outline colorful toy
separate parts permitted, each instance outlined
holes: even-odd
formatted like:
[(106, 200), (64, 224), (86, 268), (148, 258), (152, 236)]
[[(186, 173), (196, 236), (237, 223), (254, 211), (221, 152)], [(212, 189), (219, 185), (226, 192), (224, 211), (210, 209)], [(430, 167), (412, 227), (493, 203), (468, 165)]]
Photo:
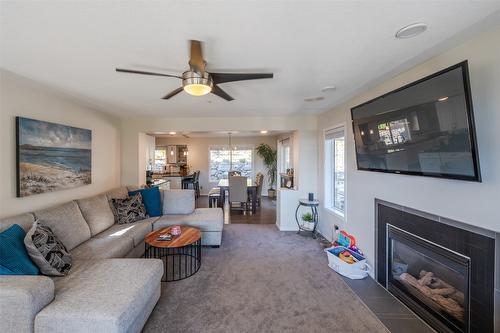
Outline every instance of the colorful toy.
[(355, 240), (354, 236), (350, 235), (344, 231), (341, 231), (339, 235), (338, 242), (340, 245), (349, 248), (355, 245)]
[(339, 258), (345, 262), (349, 264), (352, 264), (356, 262), (357, 261), (348, 251), (344, 251), (344, 252), (339, 253)]
[(349, 248), (349, 249), (356, 253), (358, 253), (360, 255), (364, 256), (363, 252), (356, 246), (354, 245)]

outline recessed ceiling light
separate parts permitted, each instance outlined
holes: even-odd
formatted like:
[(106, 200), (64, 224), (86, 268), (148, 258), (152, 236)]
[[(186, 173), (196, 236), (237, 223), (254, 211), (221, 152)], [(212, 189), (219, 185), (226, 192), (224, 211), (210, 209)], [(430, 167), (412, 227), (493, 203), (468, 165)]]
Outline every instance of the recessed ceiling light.
[(260, 133), (262, 134), (266, 134), (269, 132), (266, 130), (261, 130)]
[(326, 86), (321, 89), (322, 92), (332, 91), (336, 90), (336, 86), (332, 85), (330, 86)]
[(177, 133), (172, 131), (168, 133), (171, 135), (175, 135)]
[(324, 97), (322, 96), (315, 96), (317, 97), (312, 97), (304, 98), (304, 101), (309, 102), (319, 101), (324, 99)]
[(411, 38), (416, 36), (422, 33), (427, 30), (427, 24), (423, 23), (416, 23), (412, 24), (402, 28), (396, 32), (395, 37), (400, 39)]
[(444, 96), (446, 97), (442, 97), (437, 100), (441, 102), (442, 102), (447, 100), (448, 98), (448, 96)]

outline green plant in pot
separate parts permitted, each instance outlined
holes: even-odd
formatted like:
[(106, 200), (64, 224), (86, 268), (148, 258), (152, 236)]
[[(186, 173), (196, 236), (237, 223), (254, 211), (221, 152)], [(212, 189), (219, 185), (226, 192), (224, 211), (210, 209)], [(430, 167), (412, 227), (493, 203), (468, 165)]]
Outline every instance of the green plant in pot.
[(277, 150), (273, 148), (267, 144), (261, 143), (256, 149), (257, 154), (262, 158), (265, 165), (267, 169), (269, 189), (268, 190), (268, 196), (273, 199), (276, 195), (276, 190), (274, 189), (274, 185), (276, 181), (277, 163)]
[(313, 229), (314, 227), (314, 220), (313, 216), (311, 212), (303, 213), (301, 217), (304, 223), (303, 226), (308, 229)]

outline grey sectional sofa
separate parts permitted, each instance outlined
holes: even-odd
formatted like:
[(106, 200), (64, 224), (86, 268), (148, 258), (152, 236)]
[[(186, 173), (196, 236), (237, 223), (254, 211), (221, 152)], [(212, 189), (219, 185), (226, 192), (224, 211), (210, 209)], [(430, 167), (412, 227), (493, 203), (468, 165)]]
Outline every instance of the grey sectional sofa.
[(27, 231), (36, 219), (40, 219), (51, 228), (72, 254), (73, 266), (67, 276), (61, 277), (33, 276), (0, 276), (0, 332), (140, 332), (160, 296), (163, 261), (156, 259), (139, 259), (144, 253), (144, 238), (150, 231), (174, 224), (181, 224), (199, 227), (202, 231), (202, 244), (216, 246), (221, 244), (223, 217), (221, 209), (194, 209), (194, 192), (190, 190), (174, 190), (162, 191), (163, 217), (149, 218), (132, 224), (116, 225), (110, 202), (112, 198), (126, 198), (129, 189), (122, 187), (103, 194), (70, 202), (54, 207), (0, 220), (0, 232), (13, 224), (19, 224)]

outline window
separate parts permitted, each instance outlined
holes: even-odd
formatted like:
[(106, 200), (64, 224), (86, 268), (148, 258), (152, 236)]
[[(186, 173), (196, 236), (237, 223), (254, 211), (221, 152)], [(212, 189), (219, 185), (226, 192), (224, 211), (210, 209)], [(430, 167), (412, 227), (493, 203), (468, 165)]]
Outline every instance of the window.
[(293, 168), (291, 151), (291, 140), (292, 139), (288, 138), (281, 141), (280, 142), (280, 147), (279, 151), (280, 155), (280, 167), (279, 169), (280, 173), (284, 173), (288, 170), (286, 169), (291, 169)]
[(324, 203), (326, 208), (343, 217), (345, 213), (345, 136), (344, 127), (340, 127), (325, 131), (325, 143), (324, 141), (325, 157), (325, 199)]
[(166, 147), (162, 147), (162, 148), (155, 149), (154, 172), (155, 171), (164, 171), (167, 163), (166, 152)]
[(232, 170), (239, 171), (242, 176), (251, 177), (252, 175), (252, 162), (253, 148), (249, 147), (236, 147), (231, 151), (226, 147), (221, 146), (219, 147), (210, 147), (209, 154), (209, 168), (210, 172), (209, 179), (210, 182), (217, 182), (221, 179), (227, 178), (228, 171)]

